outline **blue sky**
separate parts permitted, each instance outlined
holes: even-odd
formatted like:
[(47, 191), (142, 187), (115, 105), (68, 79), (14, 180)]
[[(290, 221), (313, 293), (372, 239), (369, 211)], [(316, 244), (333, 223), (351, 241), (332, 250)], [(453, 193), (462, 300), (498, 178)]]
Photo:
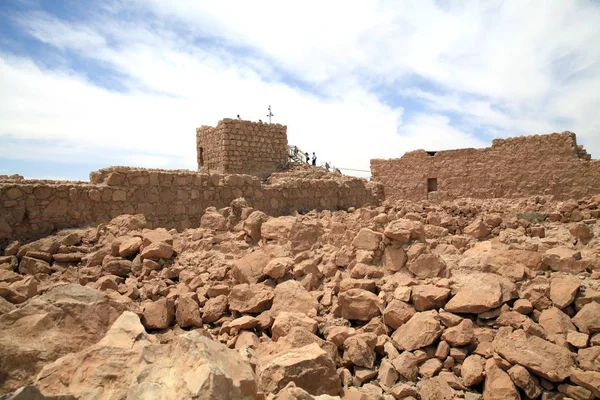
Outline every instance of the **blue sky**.
[(289, 142), (342, 168), (369, 170), (370, 158), (395, 158), (418, 147), (431, 150), (490, 146), (492, 138), (573, 130), (595, 159), (600, 156), (600, 3), (593, 1), (336, 1), (320, 2), (151, 0), (13, 0), (0, 3), (0, 174), (17, 174), (38, 178), (87, 179), (90, 171), (115, 164), (157, 168), (196, 168), (195, 127), (216, 124), (219, 119), (239, 114), (245, 119), (266, 120), (267, 105), (273, 105), (274, 122), (287, 124)]

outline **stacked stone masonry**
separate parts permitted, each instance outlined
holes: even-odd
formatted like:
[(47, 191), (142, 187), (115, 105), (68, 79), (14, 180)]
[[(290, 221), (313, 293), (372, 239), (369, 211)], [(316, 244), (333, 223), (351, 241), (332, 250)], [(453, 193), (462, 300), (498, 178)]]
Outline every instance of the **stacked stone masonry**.
[(198, 167), (199, 171), (205, 171), (236, 174), (245, 174), (261, 176), (280, 169), (286, 164), (288, 151), (287, 146), (287, 127), (283, 125), (227, 119), (219, 121), (216, 127), (204, 126), (196, 129)]
[(91, 225), (107, 221), (121, 214), (144, 214), (150, 226), (182, 229), (199, 226), (200, 219), (207, 207), (227, 207), (235, 198), (244, 197), (250, 206), (276, 216), (290, 213), (296, 210), (301, 212), (316, 209), (344, 209), (379, 204), (382, 200), (382, 189), (380, 185), (351, 177), (339, 177), (335, 179), (289, 179), (271, 184), (262, 184), (258, 177), (247, 175), (203, 173), (186, 170), (152, 170), (121, 167), (111, 167), (90, 173), (90, 182), (7, 179), (0, 179), (0, 239), (15, 238), (32, 238), (58, 229)]
[(583, 147), (577, 145), (575, 133), (570, 132), (539, 135), (494, 140), (492, 146), (484, 149), (465, 149), (431, 152), (420, 150), (407, 153), (399, 159), (384, 160), (380, 159), (371, 160), (371, 170), (373, 179), (383, 184), (386, 200), (443, 200), (469, 197), (476, 198), (494, 198), (498, 197), (513, 198), (537, 195), (551, 195), (558, 199), (580, 198), (586, 196), (600, 193), (600, 160), (592, 160)]

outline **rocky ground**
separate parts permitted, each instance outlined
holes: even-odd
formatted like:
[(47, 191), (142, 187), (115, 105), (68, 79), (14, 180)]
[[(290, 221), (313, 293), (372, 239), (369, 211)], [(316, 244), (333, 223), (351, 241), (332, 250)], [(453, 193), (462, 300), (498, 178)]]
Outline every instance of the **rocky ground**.
[(15, 241), (3, 246), (0, 258), (0, 397), (15, 399), (71, 398), (76, 399), (172, 398), (225, 399), (336, 399), (511, 399), (528, 398), (585, 400), (600, 396), (600, 226), (600, 197), (562, 203), (541, 197), (517, 200), (465, 200), (436, 204), (407, 202), (378, 207), (271, 218), (237, 198), (227, 209), (207, 209), (200, 228), (180, 232), (146, 228), (143, 215), (124, 215), (98, 227), (65, 231), (27, 244)]

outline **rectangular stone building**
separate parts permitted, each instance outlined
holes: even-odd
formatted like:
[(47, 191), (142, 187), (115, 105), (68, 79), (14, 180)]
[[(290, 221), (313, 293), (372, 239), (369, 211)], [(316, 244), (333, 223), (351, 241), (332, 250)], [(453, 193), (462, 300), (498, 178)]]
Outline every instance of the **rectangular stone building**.
[(512, 198), (539, 195), (552, 195), (558, 199), (576, 198), (600, 193), (600, 160), (592, 160), (583, 147), (577, 145), (576, 136), (573, 132), (564, 132), (544, 135), (536, 135), (494, 140), (491, 147), (480, 149), (463, 149), (444, 151), (430, 151), (418, 150), (405, 153), (401, 158), (387, 160), (377, 159), (371, 160), (372, 178), (384, 185), (386, 199), (394, 201), (403, 199), (416, 200), (440, 200), (469, 197), (476, 198), (508, 197)]
[(204, 126), (196, 129), (198, 170), (203, 171), (236, 174), (248, 174), (258, 176), (262, 176), (278, 170), (286, 164), (288, 155), (287, 134), (287, 126), (283, 125), (228, 119), (220, 120), (216, 127)]

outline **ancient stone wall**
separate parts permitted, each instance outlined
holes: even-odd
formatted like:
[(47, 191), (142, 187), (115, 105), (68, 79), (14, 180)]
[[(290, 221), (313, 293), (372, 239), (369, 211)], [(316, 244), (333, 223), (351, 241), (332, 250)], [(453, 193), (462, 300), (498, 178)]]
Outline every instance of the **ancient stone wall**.
[(386, 199), (394, 201), (402, 199), (415, 200), (428, 199), (441, 200), (465, 197), (482, 198), (507, 197), (511, 198), (535, 195), (552, 195), (559, 199), (575, 198), (600, 193), (600, 160), (592, 160), (582, 147), (577, 145), (575, 133), (564, 132), (545, 135), (538, 135), (494, 140), (491, 147), (482, 149), (465, 149), (431, 152), (420, 150), (407, 153), (399, 159), (383, 160), (379, 159), (371, 160), (371, 170), (373, 179), (383, 184)]
[(217, 127), (203, 126), (196, 129), (197, 145), (198, 169), (204, 171), (237, 174), (246, 174), (261, 176), (280, 169), (287, 161), (288, 150), (287, 145), (287, 127), (283, 125), (258, 122), (225, 119), (218, 122)]
[(70, 227), (92, 225), (109, 220), (121, 214), (143, 213), (151, 226), (181, 229), (198, 226), (204, 210), (210, 206), (227, 207), (234, 198), (244, 197), (250, 206), (272, 215), (290, 214), (293, 210), (304, 211), (315, 209), (342, 209), (380, 203), (383, 190), (381, 185), (350, 177), (341, 177), (333, 179), (285, 179), (272, 184), (263, 184), (256, 176), (196, 172), (185, 170), (152, 170), (121, 167), (112, 167), (90, 173), (90, 182), (7, 179), (0, 180), (0, 238), (33, 237), (59, 229)]

